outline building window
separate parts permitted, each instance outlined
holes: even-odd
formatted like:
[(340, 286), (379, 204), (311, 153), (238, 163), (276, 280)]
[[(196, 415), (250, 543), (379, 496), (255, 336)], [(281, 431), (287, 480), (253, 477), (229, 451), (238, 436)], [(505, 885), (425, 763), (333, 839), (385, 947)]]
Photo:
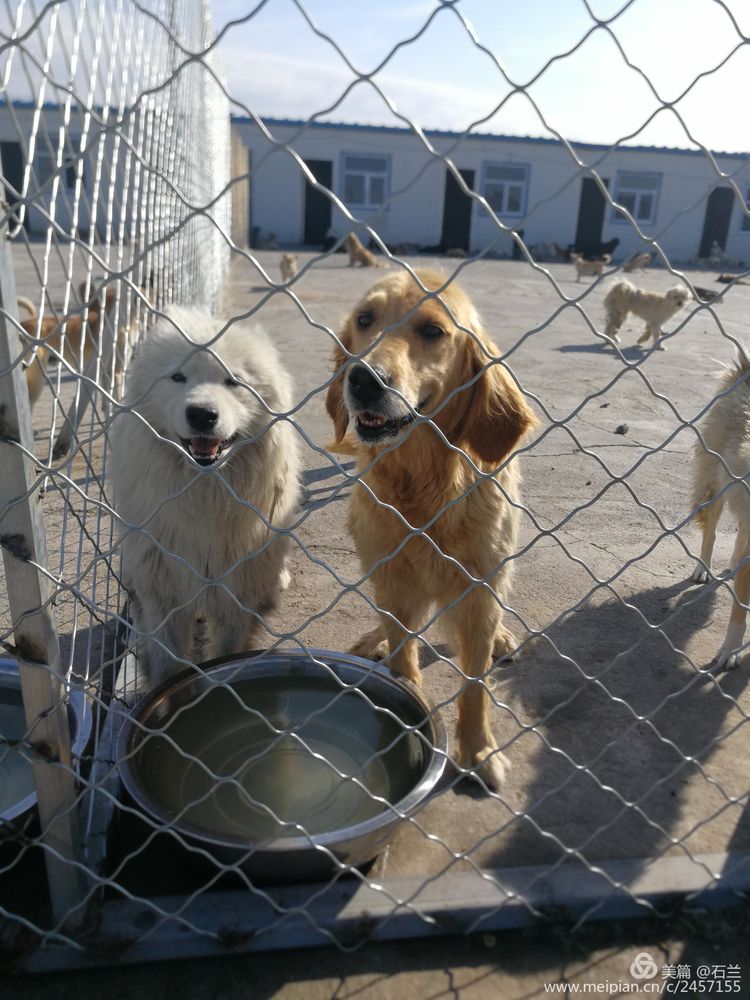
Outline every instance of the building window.
[(482, 194), (496, 214), (500, 216), (522, 216), (525, 212), (527, 200), (529, 173), (529, 165), (485, 163), (483, 169), (483, 177)]
[(373, 210), (383, 207), (389, 194), (390, 180), (390, 157), (377, 155), (343, 154), (343, 199), (350, 208)]
[[(49, 182), (53, 175), (57, 172), (56, 161), (57, 154), (50, 149), (37, 147), (34, 157), (34, 170), (36, 175), (37, 183), (40, 188)], [(68, 154), (64, 158), (61, 173), (65, 187), (71, 191), (75, 188), (77, 173), (77, 162), (76, 157)]]
[[(637, 223), (652, 224), (656, 218), (658, 197), (661, 181), (661, 175), (656, 173), (624, 172), (617, 173), (614, 199), (617, 203), (627, 210)], [(613, 215), (613, 221), (620, 222), (627, 221), (626, 216), (616, 208)]]
[(741, 232), (750, 232), (750, 215), (746, 213), (750, 212), (750, 187), (748, 187), (746, 191), (745, 204), (746, 211), (742, 213), (741, 222)]

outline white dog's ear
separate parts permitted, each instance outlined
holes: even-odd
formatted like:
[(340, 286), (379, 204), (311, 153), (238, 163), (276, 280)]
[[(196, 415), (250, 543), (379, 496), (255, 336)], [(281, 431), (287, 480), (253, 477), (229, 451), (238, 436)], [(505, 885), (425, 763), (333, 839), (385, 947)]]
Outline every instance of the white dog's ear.
[(329, 386), (326, 395), (326, 409), (334, 425), (336, 443), (341, 442), (345, 435), (349, 421), (349, 413), (345, 403), (343, 394), (344, 374), (341, 370), (349, 358), (345, 351), (351, 351), (352, 340), (349, 328), (351, 317), (340, 334), (339, 339), (345, 350), (337, 345), (334, 351), (334, 372), (336, 376)]
[(498, 466), (514, 448), (521, 438), (539, 422), (512, 378), (499, 363), (494, 363), (495, 348), (486, 337), (475, 335), (469, 338), (469, 350), (471, 361), (471, 378), (482, 372), (474, 385), (472, 399), (457, 443), (486, 463)]

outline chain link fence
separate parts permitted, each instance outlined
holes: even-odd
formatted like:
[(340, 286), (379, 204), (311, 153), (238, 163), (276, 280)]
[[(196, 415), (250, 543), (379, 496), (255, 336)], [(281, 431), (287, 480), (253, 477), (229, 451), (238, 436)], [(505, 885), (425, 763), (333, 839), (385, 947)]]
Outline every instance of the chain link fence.
[[(292, 4), (295, 26), (350, 75), (337, 100), (298, 121), (270, 119), (231, 91), (218, 57), (243, 58), (274, 4), (262, 3), (214, 31), (209, 3), (83, 0), (78, 4), (7, 3), (1, 14), (3, 242), (0, 254), (0, 531), (5, 568), (0, 604), (0, 942), (23, 967), (41, 969), (323, 943), (350, 950), (372, 939), (656, 913), (744, 900), (748, 879), (745, 668), (723, 672), (742, 649), (747, 601), (743, 456), (721, 428), (744, 427), (747, 359), (736, 360), (748, 309), (742, 251), (750, 233), (748, 155), (713, 153), (621, 46), (617, 13), (591, 20), (578, 43), (551, 56), (533, 80), (519, 86), (455, 2), (428, 6), (373, 73), (365, 73), (301, 3)], [(509, 90), (530, 100), (550, 138), (536, 141), (482, 133), (483, 119), (462, 130), (435, 132), (399, 108), (379, 70), (449, 20), (456, 37), (493, 62)], [(533, 87), (599, 32), (685, 128), (692, 151), (580, 143), (547, 125)], [(395, 124), (372, 128), (331, 123), (359, 83), (379, 96)], [(748, 43), (728, 6), (714, 5), (734, 35), (723, 63)], [(740, 528), (732, 555), (730, 516), (716, 526), (724, 501)]]

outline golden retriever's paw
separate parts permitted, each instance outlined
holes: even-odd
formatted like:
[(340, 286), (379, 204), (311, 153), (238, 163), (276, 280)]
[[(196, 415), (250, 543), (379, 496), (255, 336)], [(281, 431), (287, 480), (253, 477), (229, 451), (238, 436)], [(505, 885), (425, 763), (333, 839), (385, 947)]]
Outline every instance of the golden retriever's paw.
[(474, 752), (459, 752), (459, 763), (462, 768), (478, 779), (484, 782), (491, 791), (498, 791), (507, 781), (510, 771), (510, 765), (506, 757), (497, 748), (492, 739), (493, 746), (486, 746)]
[(667, 351), (667, 347), (662, 343), (658, 343), (660, 344), (657, 344), (656, 349), (660, 351)]
[(381, 628), (376, 628), (365, 634), (350, 648), (349, 653), (369, 660), (378, 661), (383, 659), (388, 655), (389, 649), (388, 643)]
[(496, 632), (493, 644), (492, 654), (493, 660), (501, 659), (507, 661), (514, 661), (519, 657), (518, 648), (519, 643), (515, 635), (508, 629), (504, 626), (500, 625)]

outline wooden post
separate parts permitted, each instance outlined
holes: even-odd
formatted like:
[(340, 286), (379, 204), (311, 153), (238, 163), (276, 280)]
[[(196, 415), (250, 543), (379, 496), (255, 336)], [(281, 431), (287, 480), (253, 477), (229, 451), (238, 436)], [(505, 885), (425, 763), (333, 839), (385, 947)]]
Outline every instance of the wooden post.
[[(86, 885), (76, 861), (80, 858), (81, 842), (79, 837), (75, 776), (72, 769), (71, 744), (65, 697), (65, 684), (60, 672), (60, 650), (51, 600), (55, 591), (49, 578), (35, 567), (47, 567), (46, 543), (39, 492), (33, 485), (37, 477), (33, 456), (34, 446), (29, 399), (22, 367), (17, 362), (22, 350), (21, 338), (11, 319), (17, 319), (16, 290), (6, 224), (0, 231), (0, 537), (14, 638), (29, 740), (35, 754), (34, 773), (40, 822), (53, 916), (56, 923), (77, 924), (83, 917), (81, 905)], [(0, 218), (7, 216), (8, 206), (0, 198)]]

